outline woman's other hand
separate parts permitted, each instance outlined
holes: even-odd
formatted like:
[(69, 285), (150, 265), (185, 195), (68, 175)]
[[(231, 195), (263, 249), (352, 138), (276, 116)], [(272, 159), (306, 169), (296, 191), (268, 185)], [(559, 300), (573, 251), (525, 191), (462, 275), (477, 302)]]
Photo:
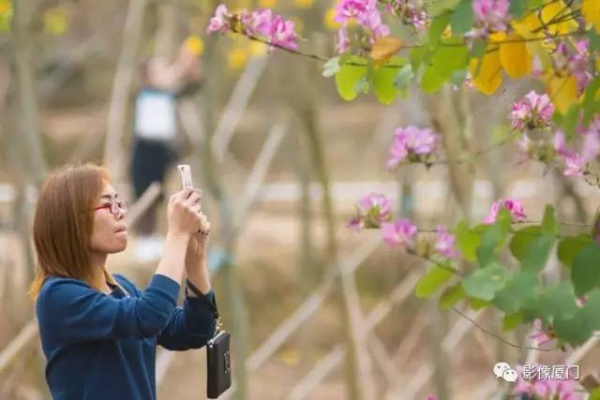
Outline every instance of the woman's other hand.
[(201, 213), (200, 200), (201, 196), (198, 192), (191, 188), (185, 188), (170, 197), (167, 211), (168, 217), (168, 227), (169, 233), (176, 235), (183, 235), (190, 237), (196, 233), (202, 227), (203, 217)]

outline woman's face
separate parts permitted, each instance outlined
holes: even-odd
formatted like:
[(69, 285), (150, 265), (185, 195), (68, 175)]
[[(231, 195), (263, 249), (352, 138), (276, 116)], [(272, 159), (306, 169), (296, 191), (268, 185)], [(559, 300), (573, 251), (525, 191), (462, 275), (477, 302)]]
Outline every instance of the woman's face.
[(127, 242), (127, 232), (124, 218), (126, 212), (119, 206), (120, 200), (114, 188), (107, 182), (105, 182), (104, 189), (95, 204), (93, 230), (90, 245), (92, 252), (103, 254), (109, 254), (121, 252), (126, 248)]

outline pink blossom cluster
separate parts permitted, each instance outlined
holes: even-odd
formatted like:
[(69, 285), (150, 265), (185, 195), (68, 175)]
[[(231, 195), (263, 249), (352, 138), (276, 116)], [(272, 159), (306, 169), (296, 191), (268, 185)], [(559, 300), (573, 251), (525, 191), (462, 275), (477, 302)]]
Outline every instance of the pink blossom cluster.
[(596, 116), (586, 128), (579, 126), (578, 137), (574, 140), (579, 142), (581, 150), (579, 152), (571, 150), (567, 147), (564, 133), (560, 131), (555, 133), (554, 148), (557, 155), (563, 159), (565, 167), (564, 172), (564, 176), (582, 177), (585, 173), (586, 165), (595, 160), (600, 156), (600, 116)]
[(485, 224), (493, 224), (497, 221), (498, 214), (501, 208), (509, 210), (511, 217), (514, 221), (522, 221), (526, 219), (526, 215), (523, 208), (522, 204), (517, 200), (508, 198), (499, 200), (493, 203), (491, 208), (487, 215), (484, 217), (483, 222)]
[(387, 0), (389, 1), (384, 1), (386, 9), (389, 13), (402, 19), (404, 23), (413, 27), (417, 31), (424, 31), (427, 27), (430, 18), (424, 7), (424, 2), (419, 0)]
[(387, 162), (386, 166), (388, 170), (394, 170), (402, 161), (417, 162), (426, 162), (429, 158), (437, 149), (439, 141), (439, 135), (429, 128), (420, 128), (413, 126), (400, 127), (395, 130), (394, 140), (390, 150), (390, 157)]
[[(388, 245), (393, 246), (398, 245), (404, 247), (408, 250), (415, 252), (418, 246), (418, 228), (408, 218), (402, 218), (392, 222), (386, 222), (381, 224), (382, 233), (384, 240)], [(435, 235), (433, 239), (433, 246), (427, 246), (428, 249), (432, 249), (429, 254), (419, 254), (428, 257), (434, 255), (438, 255), (447, 258), (453, 258), (459, 255), (455, 247), (455, 238), (453, 234), (448, 231), (446, 227), (441, 225), (436, 228)]]
[(589, 49), (589, 39), (585, 38), (577, 41), (573, 45), (569, 40), (564, 40), (557, 45), (556, 50), (552, 53), (552, 58), (555, 70), (575, 77), (577, 81), (579, 94), (583, 92), (593, 78), (594, 64)]
[(335, 9), (335, 13), (334, 20), (342, 25), (338, 31), (336, 48), (339, 54), (344, 53), (349, 50), (351, 44), (348, 29), (352, 23), (357, 23), (362, 29), (364, 34), (366, 34), (371, 45), (375, 39), (382, 37), (389, 36), (390, 32), (390, 27), (383, 23), (382, 17), (377, 5), (377, 0), (338, 0)]
[(393, 205), (392, 201), (382, 194), (378, 193), (370, 193), (359, 200), (356, 205), (358, 215), (350, 220), (348, 227), (356, 232), (366, 228), (376, 228), (380, 227), (382, 223), (389, 221), (392, 217), (393, 211)]
[(577, 382), (573, 379), (551, 379), (540, 379), (539, 374), (534, 372), (531, 377), (525, 377), (525, 368), (519, 364), (516, 368), (517, 374), (517, 380), (512, 394), (516, 396), (523, 395), (527, 395), (534, 398), (547, 399), (572, 400), (583, 400), (586, 396), (582, 393), (577, 392)]
[(492, 32), (503, 32), (507, 31), (507, 25), (510, 19), (509, 11), (510, 5), (510, 0), (473, 0), (472, 5), (474, 16), (474, 29), (468, 33), (468, 37), (481, 38), (485, 38)]
[(512, 104), (511, 117), (511, 124), (513, 129), (521, 131), (525, 129), (532, 129), (546, 127), (551, 124), (555, 108), (548, 95), (544, 94), (539, 95), (535, 91), (531, 91), (520, 100)]
[[(267, 9), (251, 12), (244, 11), (239, 13), (231, 13), (223, 3), (215, 9), (215, 15), (211, 18), (207, 29), (207, 33), (211, 34), (216, 32), (223, 33), (233, 29), (232, 27), (238, 20), (244, 34), (251, 37), (261, 38), (274, 45), (283, 47), (292, 50), (297, 50), (298, 35), (295, 31), (295, 25), (293, 21), (287, 20), (278, 15), (274, 15), (270, 9)], [(271, 45), (271, 50), (275, 47)]]

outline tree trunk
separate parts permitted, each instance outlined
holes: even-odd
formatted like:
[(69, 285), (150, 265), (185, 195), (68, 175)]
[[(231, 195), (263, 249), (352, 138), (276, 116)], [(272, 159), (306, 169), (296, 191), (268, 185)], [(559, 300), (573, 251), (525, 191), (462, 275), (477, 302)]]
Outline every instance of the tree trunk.
[(130, 0), (122, 38), (122, 46), (114, 79), (108, 114), (107, 129), (104, 152), (104, 163), (108, 168), (114, 180), (119, 182), (123, 181), (125, 155), (123, 149), (123, 138), (127, 124), (128, 107), (129, 99), (137, 69), (137, 54), (142, 38), (144, 17), (147, 4), (147, 0)]

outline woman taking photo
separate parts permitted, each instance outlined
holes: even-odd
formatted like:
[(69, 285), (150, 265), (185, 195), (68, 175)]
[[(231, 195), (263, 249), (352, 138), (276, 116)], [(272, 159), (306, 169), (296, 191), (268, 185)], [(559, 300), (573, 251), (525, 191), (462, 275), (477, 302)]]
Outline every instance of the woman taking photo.
[[(43, 351), (46, 358), (46, 380), (54, 400), (82, 400), (99, 399), (156, 400), (155, 369), (156, 345), (172, 350), (184, 350), (202, 348), (215, 332), (214, 295), (210, 283), (205, 259), (208, 233), (199, 233), (202, 218), (199, 193), (188, 187), (170, 197), (167, 209), (168, 228), (162, 258), (146, 289), (142, 291), (120, 274), (111, 275), (105, 267), (108, 255), (123, 251), (127, 244), (127, 231), (125, 221), (126, 204), (120, 200), (104, 169), (91, 163), (66, 167), (52, 174), (41, 188), (34, 219), (33, 235), (39, 268), (30, 293), (36, 301), (36, 310)], [(185, 274), (186, 295), (182, 308), (175, 305)]]

